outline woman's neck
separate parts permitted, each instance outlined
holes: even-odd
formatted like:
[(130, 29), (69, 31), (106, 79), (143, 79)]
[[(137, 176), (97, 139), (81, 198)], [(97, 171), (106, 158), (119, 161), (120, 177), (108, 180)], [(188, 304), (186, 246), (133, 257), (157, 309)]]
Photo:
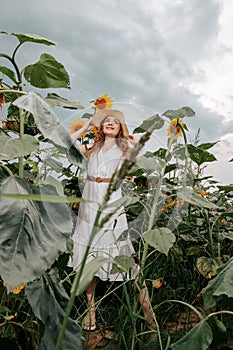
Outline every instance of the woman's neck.
[(103, 151), (107, 151), (108, 150), (116, 145), (117, 145), (116, 140), (116, 138), (114, 137), (107, 137), (109, 136), (105, 137), (105, 138), (102, 148)]
[(105, 136), (104, 144), (105, 143), (110, 144), (114, 144), (112, 145), (116, 144), (116, 138), (114, 137), (109, 136)]

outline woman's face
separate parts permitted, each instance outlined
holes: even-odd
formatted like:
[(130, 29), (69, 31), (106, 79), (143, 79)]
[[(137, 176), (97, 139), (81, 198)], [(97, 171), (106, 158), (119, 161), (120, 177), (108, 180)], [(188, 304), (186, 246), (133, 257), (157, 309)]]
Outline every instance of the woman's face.
[(116, 118), (112, 116), (109, 116), (105, 118), (103, 122), (103, 133), (107, 136), (113, 137), (117, 137), (118, 134), (121, 129), (121, 125), (119, 120)]

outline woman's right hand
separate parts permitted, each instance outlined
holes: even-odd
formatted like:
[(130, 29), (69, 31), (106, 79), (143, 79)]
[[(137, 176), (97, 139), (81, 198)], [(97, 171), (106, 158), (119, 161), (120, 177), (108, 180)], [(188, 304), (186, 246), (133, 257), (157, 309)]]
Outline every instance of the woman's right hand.
[(71, 134), (71, 138), (74, 140), (78, 139), (82, 133), (84, 133), (90, 131), (94, 126), (94, 124), (92, 120), (93, 118), (91, 117), (85, 124), (84, 126), (75, 132), (76, 133)]

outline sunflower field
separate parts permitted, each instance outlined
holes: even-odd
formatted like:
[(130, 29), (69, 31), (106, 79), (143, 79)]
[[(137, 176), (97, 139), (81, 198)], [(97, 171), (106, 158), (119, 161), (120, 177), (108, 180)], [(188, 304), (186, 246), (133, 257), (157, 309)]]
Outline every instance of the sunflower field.
[[(194, 141), (188, 141), (188, 120), (196, 114), (191, 107), (185, 106), (176, 110), (170, 109), (161, 114), (155, 114), (144, 120), (132, 132), (140, 137), (130, 156), (112, 178), (107, 196), (100, 205), (100, 210), (108, 204), (108, 197), (120, 183), (124, 194), (120, 204), (125, 206), (130, 234), (136, 253), (131, 257), (120, 256), (112, 258), (112, 271), (126, 274), (135, 262), (141, 267), (137, 281), (111, 282), (98, 281), (96, 292), (97, 330), (90, 332), (82, 330), (82, 319), (86, 309), (84, 291), (104, 261), (97, 257), (87, 264), (85, 257), (77, 272), (66, 266), (73, 249), (72, 239), (84, 182), (85, 160), (70, 135), (81, 127), (93, 114), (84, 112), (81, 119), (70, 124), (70, 133), (55, 115), (54, 107), (81, 111), (85, 109), (78, 101), (72, 101), (50, 92), (46, 97), (42, 96), (43, 89), (71, 89), (69, 76), (64, 66), (48, 53), (42, 54), (37, 62), (20, 69), (17, 58), (25, 43), (52, 46), (57, 43), (35, 34), (0, 33), (9, 36), (9, 40), (16, 40), (17, 44), (13, 54), (0, 53), (0, 103), (1, 115), (0, 146), (0, 349), (36, 350), (121, 349), (222, 350), (233, 349), (233, 184), (220, 185), (210, 176), (203, 176), (204, 167), (217, 159), (211, 151), (216, 142), (200, 143), (199, 130)], [(137, 297), (146, 284), (151, 306), (155, 315), (153, 328), (147, 326)], [(143, 152), (144, 146), (161, 129), (166, 129), (166, 146)], [(112, 98), (105, 94), (91, 102), (94, 111), (112, 107)], [(80, 136), (79, 143), (89, 142), (99, 130), (95, 128)]]

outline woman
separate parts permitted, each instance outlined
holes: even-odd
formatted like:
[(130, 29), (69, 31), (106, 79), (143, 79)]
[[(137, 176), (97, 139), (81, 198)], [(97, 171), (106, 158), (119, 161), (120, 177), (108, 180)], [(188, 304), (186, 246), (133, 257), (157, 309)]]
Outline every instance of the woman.
[[(73, 236), (74, 246), (74, 252), (72, 260), (68, 264), (75, 269), (79, 267), (81, 263), (89, 241), (98, 209), (106, 193), (111, 177), (120, 167), (123, 160), (129, 156), (131, 149), (128, 144), (128, 140), (134, 146), (137, 141), (135, 137), (130, 135), (122, 112), (117, 110), (108, 110), (104, 109), (96, 113), (83, 128), (71, 135), (74, 140), (80, 137), (83, 132), (87, 132), (95, 126), (99, 129), (92, 145), (78, 145), (79, 149), (87, 159), (88, 163), (87, 172), (87, 177), (83, 191), (82, 198), (87, 201), (80, 204), (76, 228)], [(87, 262), (97, 256), (101, 256), (112, 259), (120, 255), (130, 256), (135, 252), (132, 243), (129, 238), (120, 238), (121, 234), (128, 229), (126, 215), (123, 207), (116, 209), (114, 213), (102, 228), (98, 228), (93, 240), (90, 245), (90, 251)], [(112, 267), (112, 263), (104, 263), (101, 269), (97, 272), (92, 281), (86, 290), (86, 295), (89, 308), (83, 322), (83, 329), (94, 330), (96, 327), (96, 319), (94, 293), (97, 276), (102, 280), (121, 281), (126, 277), (119, 273), (111, 273)], [(151, 320), (151, 315), (147, 290), (144, 288), (140, 295), (139, 299), (142, 304), (145, 318)], [(121, 188), (119, 188), (111, 194), (110, 203), (122, 198)], [(130, 272), (132, 278), (136, 278), (139, 269), (135, 263)], [(113, 210), (107, 206), (101, 214), (101, 219), (107, 216)]]

